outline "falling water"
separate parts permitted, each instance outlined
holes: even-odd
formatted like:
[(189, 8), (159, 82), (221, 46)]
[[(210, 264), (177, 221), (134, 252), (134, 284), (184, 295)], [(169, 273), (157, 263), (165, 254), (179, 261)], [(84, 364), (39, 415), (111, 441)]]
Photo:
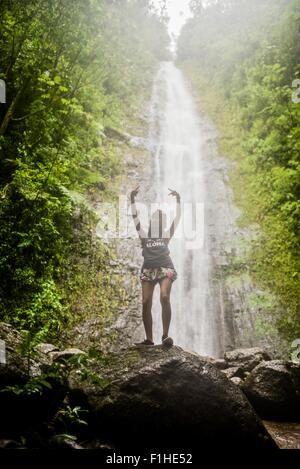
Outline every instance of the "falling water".
[[(207, 149), (208, 140), (212, 139), (211, 130), (206, 128), (204, 118), (197, 113), (196, 106), (188, 85), (181, 71), (171, 62), (163, 62), (154, 81), (151, 105), (151, 122), (149, 139), (152, 145), (154, 182), (156, 193), (156, 201), (163, 203), (167, 202), (172, 203), (175, 210), (175, 201), (168, 197), (168, 187), (177, 190), (181, 196), (183, 211), (191, 211), (191, 203), (195, 214), (196, 203), (204, 206), (204, 227), (203, 232), (204, 240), (202, 244), (190, 249), (184, 236), (179, 234), (183, 228), (183, 216), (178, 230), (178, 237), (172, 239), (170, 246), (171, 256), (179, 277), (173, 284), (171, 297), (172, 309), (172, 319), (170, 333), (176, 343), (184, 348), (204, 355), (219, 356), (224, 349), (224, 319), (222, 315), (223, 308), (219, 293), (211, 279), (216, 248), (211, 241), (218, 235), (219, 227), (231, 224), (230, 214), (226, 205), (226, 193), (219, 175), (215, 176), (216, 172)], [(153, 305), (154, 319), (154, 338), (159, 341), (161, 334), (161, 327), (159, 298), (156, 291)]]

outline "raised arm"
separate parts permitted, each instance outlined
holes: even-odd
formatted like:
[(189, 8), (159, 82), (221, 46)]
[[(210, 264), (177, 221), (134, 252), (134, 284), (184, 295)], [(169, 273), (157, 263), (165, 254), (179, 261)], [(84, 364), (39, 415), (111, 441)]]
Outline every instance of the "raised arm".
[(176, 197), (176, 212), (175, 217), (169, 229), (169, 230), (166, 231), (166, 237), (170, 239), (172, 238), (179, 223), (181, 216), (181, 204), (180, 197), (179, 193), (174, 190), (168, 189), (170, 190), (170, 194), (169, 195)]
[(142, 228), (141, 225), (136, 206), (135, 202), (135, 198), (139, 190), (139, 185), (131, 192), (130, 197), (131, 207), (131, 211), (134, 223), (135, 223), (135, 227), (137, 231), (140, 238), (143, 239), (146, 237), (146, 234)]

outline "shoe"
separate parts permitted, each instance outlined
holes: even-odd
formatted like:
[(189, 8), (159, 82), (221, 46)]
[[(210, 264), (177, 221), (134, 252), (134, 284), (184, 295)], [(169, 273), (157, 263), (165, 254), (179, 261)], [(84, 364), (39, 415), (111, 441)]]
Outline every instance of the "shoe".
[(147, 339), (145, 339), (145, 340), (141, 342), (135, 343), (136, 346), (153, 346), (154, 344), (155, 343)]
[(166, 335), (163, 335), (162, 338), (162, 345), (169, 347), (173, 346), (173, 339), (170, 337)]

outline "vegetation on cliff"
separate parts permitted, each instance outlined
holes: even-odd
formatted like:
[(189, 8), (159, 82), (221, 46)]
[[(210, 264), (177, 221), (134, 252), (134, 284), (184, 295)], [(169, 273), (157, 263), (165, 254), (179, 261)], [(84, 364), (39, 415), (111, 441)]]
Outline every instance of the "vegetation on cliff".
[(200, 96), (201, 104), (217, 124), (222, 134), (220, 144), (221, 152), (234, 160), (234, 169), (231, 175), (236, 201), (243, 210), (241, 222), (243, 226), (251, 225), (256, 233), (249, 246), (249, 256), (245, 265), (250, 266), (252, 277), (260, 287), (271, 293), (277, 300), (268, 301), (269, 306), (260, 304), (270, 316), (281, 336), (288, 340), (300, 337), (300, 258), (299, 253), (300, 237), (300, 166), (299, 162), (300, 122), (300, 106), (294, 80), (299, 78), (300, 26), (299, 1), (281, 0), (255, 0), (250, 2), (246, 0), (219, 0), (211, 3), (187, 22), (183, 29), (178, 45), (178, 62), (190, 78)]
[(50, 2), (45, 0), (3, 0), (1, 4), (0, 25), (0, 77), (6, 84), (6, 104), (0, 104), (0, 278), (0, 318), (18, 327), (27, 329), (41, 338), (51, 337), (55, 340), (81, 304), (81, 309), (94, 307), (101, 317), (107, 315), (120, 300), (121, 292), (111, 281), (109, 261), (113, 253), (94, 236), (96, 219), (89, 200), (94, 191), (100, 193), (103, 200), (113, 200), (109, 187), (110, 182), (120, 172), (122, 163), (116, 140), (111, 136), (110, 129), (123, 129), (126, 118), (135, 116), (150, 84), (155, 64), (165, 57), (168, 40), (165, 24), (148, 0), (123, 2), (116, 0), (55, 0)]

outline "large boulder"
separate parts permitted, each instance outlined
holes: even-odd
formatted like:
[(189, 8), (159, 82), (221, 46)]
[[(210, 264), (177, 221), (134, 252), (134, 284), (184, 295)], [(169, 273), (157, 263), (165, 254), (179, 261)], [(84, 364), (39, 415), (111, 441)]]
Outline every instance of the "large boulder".
[(242, 388), (247, 397), (259, 415), (263, 418), (273, 420), (285, 420), (295, 422), (300, 421), (300, 365), (292, 362), (277, 360), (273, 360), (260, 363), (250, 374), (243, 383)]
[(215, 448), (241, 445), (252, 449), (261, 447), (265, 448), (275, 446), (248, 401), (238, 387), (231, 382), (211, 361), (193, 353), (187, 352), (176, 346), (167, 349), (161, 346), (130, 348), (86, 364), (87, 369), (75, 370), (69, 375), (69, 391), (72, 404), (89, 410), (90, 422), (94, 434), (120, 447), (172, 447), (176, 448), (201, 447), (212, 444)]
[(300, 423), (281, 422), (263, 421), (264, 425), (280, 449), (296, 449), (300, 450)]
[(242, 369), (244, 376), (248, 373), (252, 371), (257, 365), (263, 361), (271, 360), (271, 356), (263, 349), (259, 347), (253, 347), (251, 348), (240, 348), (225, 352), (224, 359), (227, 365), (226, 368), (237, 368)]

